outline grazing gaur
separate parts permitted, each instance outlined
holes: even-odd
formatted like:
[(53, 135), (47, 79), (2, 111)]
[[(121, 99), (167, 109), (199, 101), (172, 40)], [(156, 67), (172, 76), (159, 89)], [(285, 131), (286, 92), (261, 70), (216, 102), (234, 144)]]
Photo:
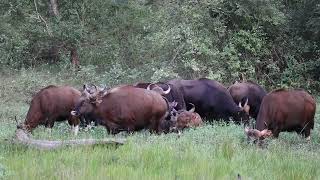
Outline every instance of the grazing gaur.
[(130, 132), (140, 130), (146, 128), (153, 132), (160, 133), (162, 130), (160, 125), (162, 121), (165, 121), (165, 118), (168, 114), (168, 102), (159, 94), (157, 92), (135, 87), (130, 85), (125, 85), (113, 88), (109, 90), (98, 91), (93, 94), (88, 94), (84, 88), (82, 96), (71, 114), (75, 116), (80, 116), (87, 113), (93, 114), (98, 119), (100, 124), (106, 127), (110, 133), (115, 134), (121, 131), (126, 131)]
[(56, 86), (50, 85), (40, 90), (33, 98), (25, 120), (22, 124), (18, 125), (18, 128), (21, 128), (25, 130), (31, 131), (39, 125), (44, 125), (48, 128), (53, 128), (55, 121), (63, 121), (67, 119), (69, 124), (71, 125), (73, 130), (76, 136), (78, 131), (80, 122), (79, 118), (71, 116), (70, 111), (74, 108), (76, 103), (81, 96), (81, 92), (74, 88), (67, 86)]
[(216, 81), (205, 78), (194, 80), (178, 80), (180, 79), (170, 80), (168, 83), (175, 85), (176, 87), (180, 89), (183, 95), (185, 102), (194, 104), (197, 107), (196, 112), (203, 118), (207, 118), (208, 120), (221, 118), (229, 122), (229, 117), (233, 117), (235, 122), (246, 121), (249, 119), (248, 114), (245, 110), (247, 110), (247, 104), (244, 105), (244, 107), (239, 107), (233, 100), (230, 94), (227, 89), (223, 85)]
[(177, 110), (186, 110), (186, 105), (184, 100), (183, 95), (179, 88), (178, 88), (174, 85), (167, 82), (163, 83), (161, 82), (155, 83), (139, 82), (137, 84), (136, 82), (133, 86), (141, 88), (146, 89), (149, 87), (149, 89), (153, 89), (155, 87), (160, 87), (163, 89), (168, 89), (168, 84), (170, 87), (170, 91), (168, 94), (164, 94), (163, 97), (165, 97), (168, 101), (169, 102), (177, 102), (177, 106), (174, 108)]
[(245, 104), (245, 102), (248, 98), (248, 105), (249, 111), (249, 115), (255, 119), (256, 119), (260, 108), (260, 104), (261, 104), (263, 98), (267, 93), (264, 88), (254, 82), (250, 81), (238, 82), (236, 81), (235, 83), (228, 88), (228, 90), (236, 104)]
[(193, 108), (187, 111), (185, 110), (180, 110), (172, 113), (176, 113), (172, 115), (173, 121), (177, 123), (173, 126), (179, 131), (187, 128), (197, 127), (203, 124), (203, 122), (199, 114), (195, 112), (195, 107), (192, 103)]
[[(292, 90), (283, 89), (279, 89), (269, 93), (263, 98), (257, 119), (256, 128), (263, 140), (264, 133), (262, 131), (267, 129), (272, 131), (273, 136), (277, 138), (280, 132), (287, 131), (294, 131), (299, 134), (303, 134), (307, 139), (310, 139), (310, 132), (314, 125), (314, 117), (316, 109), (316, 103), (314, 98), (309, 94), (305, 91), (300, 89)], [(247, 129), (246, 133), (249, 132)]]

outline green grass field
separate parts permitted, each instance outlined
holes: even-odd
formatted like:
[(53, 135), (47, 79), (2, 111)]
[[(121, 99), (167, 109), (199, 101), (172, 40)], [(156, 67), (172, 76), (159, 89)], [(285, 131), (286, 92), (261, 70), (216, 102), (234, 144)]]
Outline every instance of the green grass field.
[[(0, 179), (115, 179), (237, 179), (238, 174), (244, 179), (294, 179), (298, 180), (305, 179), (320, 179), (320, 112), (318, 107), (315, 121), (316, 125), (311, 135), (312, 139), (310, 143), (295, 133), (281, 133), (279, 139), (268, 139), (266, 145), (263, 149), (251, 143), (247, 143), (242, 127), (237, 125), (209, 124), (199, 128), (186, 131), (180, 136), (176, 134), (158, 135), (151, 134), (146, 131), (129, 135), (122, 133), (115, 137), (126, 137), (127, 141), (125, 145), (117, 147), (113, 146), (70, 147), (49, 151), (43, 151), (27, 148), (21, 145), (12, 144), (9, 140), (13, 137), (16, 124), (14, 117), (16, 116), (19, 121), (23, 121), (27, 112), (32, 93), (49, 84), (55, 84), (59, 85), (68, 84), (80, 87), (82, 83), (89, 80), (64, 72), (53, 75), (47, 72), (36, 73), (36, 72), (19, 71), (14, 73), (2, 72), (0, 79)], [(66, 122), (60, 124), (56, 123), (51, 135), (42, 127), (37, 128), (33, 133), (33, 137), (39, 139), (74, 139)], [(81, 131), (77, 138), (87, 138), (91, 137), (98, 138), (110, 137), (102, 126), (87, 132)], [(94, 83), (103, 83), (103, 79), (95, 79)]]

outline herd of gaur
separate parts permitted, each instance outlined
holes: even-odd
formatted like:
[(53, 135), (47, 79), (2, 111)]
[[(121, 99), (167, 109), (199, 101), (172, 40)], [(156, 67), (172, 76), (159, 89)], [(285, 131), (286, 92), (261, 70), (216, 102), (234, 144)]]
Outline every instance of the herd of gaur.
[[(227, 88), (219, 82), (205, 78), (193, 80), (174, 79), (164, 82), (153, 83), (141, 82), (129, 85), (120, 85), (110, 88), (84, 84), (82, 92), (73, 87), (65, 86), (55, 86), (51, 85), (40, 90), (32, 99), (25, 121), (18, 125), (18, 129), (31, 131), (39, 125), (43, 125), (48, 128), (52, 128), (55, 122), (67, 120), (76, 135), (80, 124), (89, 124), (93, 122), (97, 125), (103, 125), (112, 135), (123, 131), (132, 132), (147, 129), (154, 133), (162, 133), (179, 132), (186, 128), (201, 126), (203, 121), (220, 120), (229, 122), (231, 120), (238, 124), (246, 125), (245, 131), (248, 136), (261, 140), (270, 136), (278, 137), (280, 132), (287, 131), (295, 131), (310, 140), (310, 132), (314, 127), (314, 119), (316, 108), (316, 101), (309, 93), (301, 89), (278, 89), (267, 93), (265, 89), (256, 83), (251, 81), (236, 82)], [(256, 120), (256, 129), (247, 127), (250, 117)]]

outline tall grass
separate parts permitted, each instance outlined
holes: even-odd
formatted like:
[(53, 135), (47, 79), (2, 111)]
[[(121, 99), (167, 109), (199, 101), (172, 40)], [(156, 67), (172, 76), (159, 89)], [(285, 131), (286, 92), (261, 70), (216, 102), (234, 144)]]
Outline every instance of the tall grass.
[[(207, 124), (202, 127), (185, 131), (182, 135), (172, 134), (153, 135), (146, 131), (129, 134), (123, 133), (115, 136), (128, 138), (127, 144), (119, 147), (111, 146), (78, 147), (74, 148), (69, 147), (51, 151), (42, 151), (24, 147), (24, 146), (11, 143), (10, 139), (14, 134), (16, 124), (14, 116), (20, 121), (24, 120), (30, 101), (33, 92), (49, 84), (69, 84), (81, 87), (81, 82), (66, 72), (55, 75), (49, 72), (25, 72), (1, 76), (0, 97), (0, 179), (139, 179), (236, 179), (239, 174), (244, 179), (320, 179), (320, 139), (319, 126), (320, 112), (318, 107), (315, 128), (312, 132), (312, 141), (308, 142), (294, 133), (281, 133), (279, 139), (270, 139), (266, 141), (266, 145), (262, 148), (247, 142), (242, 126), (232, 125), (224, 125), (219, 123)], [(44, 139), (69, 139), (73, 138), (67, 123), (56, 123), (51, 135), (42, 127), (37, 128), (33, 133), (33, 138)], [(102, 126), (87, 132), (81, 131), (78, 138), (102, 138), (110, 136)]]

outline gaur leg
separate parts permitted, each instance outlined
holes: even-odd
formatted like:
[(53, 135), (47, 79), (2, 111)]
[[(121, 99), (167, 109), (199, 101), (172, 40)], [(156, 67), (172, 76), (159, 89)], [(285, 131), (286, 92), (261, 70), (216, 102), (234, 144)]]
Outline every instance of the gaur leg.
[[(164, 122), (168, 120), (165, 120), (166, 116), (164, 115), (162, 115), (162, 117), (161, 115), (159, 119), (159, 117), (155, 117), (155, 120), (154, 118), (152, 122), (151, 120), (151, 129), (149, 129), (155, 132), (155, 133), (160, 134), (163, 132), (165, 132), (165, 130), (163, 130), (161, 126), (161, 122)], [(170, 127), (169, 128), (170, 130)]]
[(114, 135), (119, 133), (121, 131), (115, 128), (111, 128), (113, 129), (109, 129), (110, 134)]
[(311, 133), (311, 129), (308, 125), (303, 131), (302, 133), (307, 140), (310, 140), (311, 139), (310, 135)]
[(86, 121), (85, 117), (82, 116), (78, 118), (80, 118), (80, 126), (81, 128), (85, 128), (86, 126)]
[(105, 127), (109, 130), (109, 133), (113, 134), (111, 135), (117, 134), (119, 133), (121, 129), (119, 125), (115, 123), (114, 123), (110, 120), (105, 123)]
[(272, 130), (272, 133), (273, 137), (278, 138), (280, 133), (280, 132), (279, 128), (276, 128)]
[(52, 129), (54, 125), (55, 119), (51, 117), (50, 118), (48, 117), (46, 122), (45, 125), (46, 128), (49, 133), (53, 132), (52, 131)]
[(151, 118), (148, 126), (147, 127), (150, 133), (155, 133), (153, 132), (159, 133), (157, 132), (161, 131), (161, 129), (158, 124), (158, 127), (157, 124), (155, 121), (156, 121), (154, 117), (152, 118)]
[(74, 134), (76, 137), (79, 131), (80, 119), (80, 118), (73, 116), (69, 116), (68, 121), (69, 125), (71, 125), (71, 130)]
[(309, 115), (306, 119), (308, 120), (304, 123), (307, 123), (305, 130), (304, 129), (303, 133), (307, 141), (310, 141), (311, 139), (311, 135), (310, 137), (311, 131), (312, 128), (313, 130), (314, 126), (314, 118), (315, 110), (313, 113), (309, 114)]

